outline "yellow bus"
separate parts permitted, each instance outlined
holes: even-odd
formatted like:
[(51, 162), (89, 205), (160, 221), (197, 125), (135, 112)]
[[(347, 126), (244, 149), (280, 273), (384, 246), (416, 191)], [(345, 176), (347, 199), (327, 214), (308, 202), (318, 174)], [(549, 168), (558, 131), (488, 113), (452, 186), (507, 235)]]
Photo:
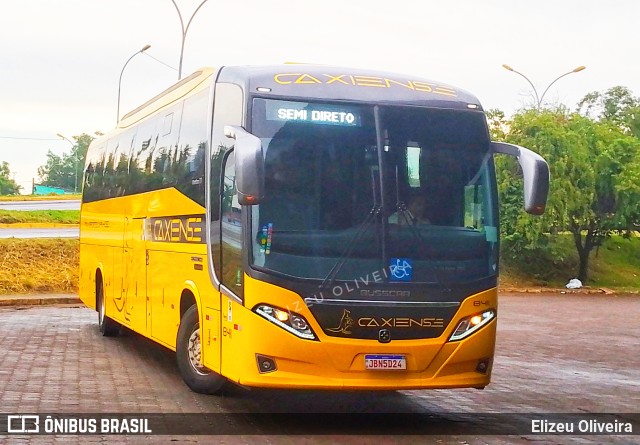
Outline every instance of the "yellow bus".
[(549, 168), (542, 158), (526, 148), (490, 141), (485, 115), (476, 97), (446, 84), (405, 75), (312, 65), (282, 66), (203, 68), (123, 117), (114, 130), (92, 142), (84, 171), (80, 237), (80, 295), (84, 303), (97, 311), (99, 328), (103, 335), (116, 335), (122, 325), (174, 351), (185, 383), (195, 392), (216, 393), (228, 382), (251, 387), (389, 390), (393, 389), (485, 387), (490, 381), (496, 335), (498, 258), (498, 208), (493, 157), (496, 152), (516, 156), (523, 170), (525, 210), (536, 215), (544, 211), (549, 183)]

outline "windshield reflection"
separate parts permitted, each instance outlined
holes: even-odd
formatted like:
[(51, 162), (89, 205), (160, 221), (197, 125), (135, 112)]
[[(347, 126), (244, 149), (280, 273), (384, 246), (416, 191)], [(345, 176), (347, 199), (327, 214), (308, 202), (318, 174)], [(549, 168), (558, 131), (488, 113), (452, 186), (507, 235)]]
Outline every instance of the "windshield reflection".
[[(261, 139), (265, 156), (265, 200), (252, 208), (252, 266), (264, 271), (296, 278), (327, 280), (353, 280), (377, 270), (389, 270), (387, 281), (408, 282), (437, 282), (477, 280), (496, 273), (497, 219), (492, 165), (483, 114), (479, 113), (426, 109), (414, 107), (381, 107), (382, 147), (377, 146), (373, 106), (305, 103), (254, 99), (252, 132)], [(326, 117), (330, 121), (311, 121), (313, 114)]]

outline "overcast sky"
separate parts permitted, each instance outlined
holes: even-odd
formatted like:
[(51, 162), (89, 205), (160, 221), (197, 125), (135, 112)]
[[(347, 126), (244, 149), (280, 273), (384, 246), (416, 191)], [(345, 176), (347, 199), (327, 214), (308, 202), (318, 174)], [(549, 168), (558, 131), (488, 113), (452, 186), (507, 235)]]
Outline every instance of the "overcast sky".
[[(500, 67), (505, 63), (526, 75), (541, 94), (552, 80), (582, 64), (588, 69), (561, 79), (548, 92), (543, 102), (562, 103), (573, 108), (585, 94), (623, 84), (640, 95), (640, 27), (640, 1), (545, 0), (451, 0), (445, 1), (411, 0), (378, 1), (344, 0), (301, 1), (251, 0), (208, 0), (193, 19), (186, 41), (183, 71), (188, 74), (203, 66), (270, 64), (291, 61), (368, 68), (410, 74), (451, 84), (476, 94), (485, 108), (500, 108), (508, 114), (533, 102), (531, 87), (523, 78)], [(18, 183), (30, 192), (32, 178), (37, 178), (37, 167), (45, 163), (48, 149), (58, 154), (69, 151), (70, 143), (55, 137), (58, 132), (69, 138), (82, 133), (105, 132), (115, 127), (119, 76), (126, 60), (147, 43), (152, 48), (132, 59), (122, 76), (121, 115), (127, 112), (177, 81), (181, 36), (179, 17), (171, 0), (0, 0), (0, 161), (8, 161)], [(186, 22), (201, 0), (176, 0)]]

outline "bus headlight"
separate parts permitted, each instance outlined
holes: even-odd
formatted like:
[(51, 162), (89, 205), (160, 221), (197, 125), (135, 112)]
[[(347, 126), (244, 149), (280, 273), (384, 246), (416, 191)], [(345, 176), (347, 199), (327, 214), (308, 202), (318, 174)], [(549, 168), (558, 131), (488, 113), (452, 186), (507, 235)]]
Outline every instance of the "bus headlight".
[(461, 320), (452, 334), (449, 341), (455, 341), (460, 340), (470, 335), (475, 332), (495, 318), (496, 311), (492, 309), (480, 313), (469, 316)]
[(265, 304), (259, 304), (254, 309), (255, 312), (273, 323), (295, 335), (301, 338), (312, 340), (316, 340), (316, 337), (308, 323), (304, 317), (296, 313)]

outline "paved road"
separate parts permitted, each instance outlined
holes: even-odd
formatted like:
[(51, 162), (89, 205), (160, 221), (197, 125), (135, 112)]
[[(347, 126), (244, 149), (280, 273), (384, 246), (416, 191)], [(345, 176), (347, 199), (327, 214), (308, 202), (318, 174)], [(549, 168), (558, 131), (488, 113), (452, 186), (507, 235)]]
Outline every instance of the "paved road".
[(0, 238), (79, 238), (79, 227), (73, 227), (71, 228), (0, 228)]
[[(193, 393), (182, 383), (172, 353), (131, 332), (113, 339), (100, 337), (97, 330), (95, 312), (86, 308), (44, 307), (22, 310), (0, 308), (0, 404), (2, 412), (131, 413), (216, 413), (213, 418), (231, 432), (223, 437), (181, 436), (172, 439), (184, 443), (275, 443), (294, 444), (369, 443), (514, 444), (549, 443), (638, 443), (639, 436), (537, 436), (518, 434), (511, 436), (462, 435), (467, 427), (482, 424), (482, 418), (471, 413), (508, 413), (505, 422), (518, 421), (518, 413), (631, 413), (640, 411), (640, 350), (637, 342), (640, 337), (640, 296), (566, 295), (501, 295), (497, 349), (492, 383), (484, 390), (445, 390), (361, 393), (290, 391), (236, 390), (224, 396), (204, 396)], [(385, 413), (405, 413), (430, 416), (427, 428), (459, 435), (413, 436), (363, 436), (361, 430), (386, 431)], [(312, 416), (311, 429), (328, 428), (337, 433), (355, 433), (348, 436), (306, 435), (302, 436), (262, 435), (274, 431), (290, 432), (301, 419), (255, 415), (256, 413), (308, 413)], [(133, 443), (169, 443), (170, 436), (105, 436), (91, 440)], [(336, 431), (336, 412), (366, 413), (353, 424), (342, 424)], [(64, 443), (83, 443), (88, 437), (69, 436)], [(51, 437), (26, 437), (19, 443), (34, 443)], [(409, 434), (406, 428), (399, 433)]]
[[(0, 228), (0, 239), (5, 238), (79, 238), (79, 228), (50, 228), (34, 227), (28, 228), (24, 227), (18, 228)], [(0, 210), (16, 210), (20, 211), (39, 210), (80, 210), (80, 200), (44, 200), (42, 201), (8, 201), (0, 202)]]
[(41, 201), (6, 201), (0, 202), (0, 210), (16, 210), (20, 211), (35, 210), (80, 210), (80, 200), (43, 200)]

